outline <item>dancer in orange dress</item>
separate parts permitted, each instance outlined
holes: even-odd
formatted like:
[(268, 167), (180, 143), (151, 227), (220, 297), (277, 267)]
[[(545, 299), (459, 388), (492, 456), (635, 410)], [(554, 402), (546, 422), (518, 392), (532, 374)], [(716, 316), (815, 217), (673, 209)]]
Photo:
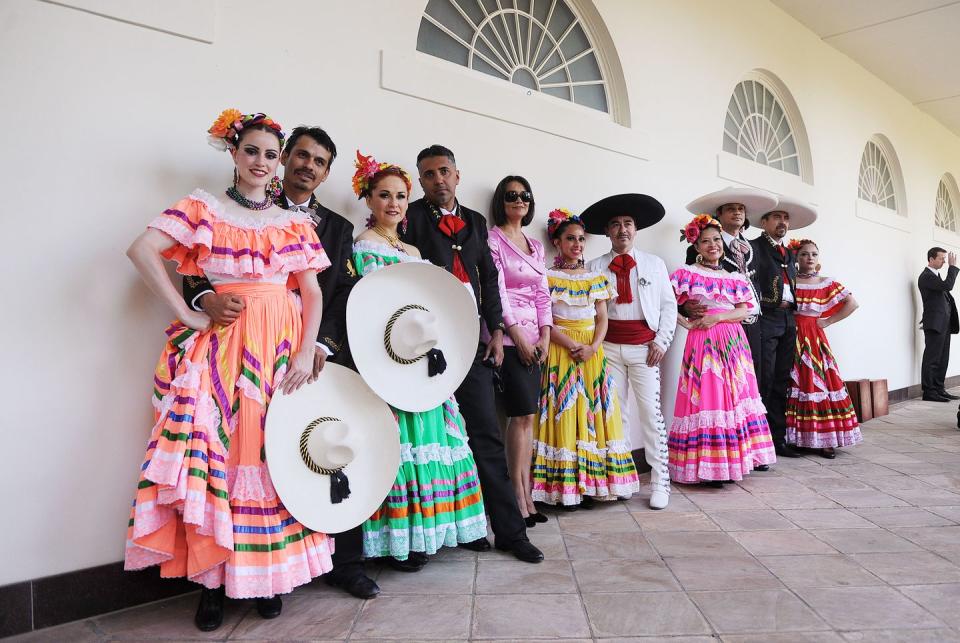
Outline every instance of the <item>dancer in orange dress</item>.
[[(132, 570), (158, 564), (163, 577), (185, 577), (203, 586), (195, 621), (201, 631), (215, 630), (221, 623), (224, 598), (257, 598), (257, 610), (265, 619), (279, 616), (282, 605), (280, 596), (331, 569), (332, 540), (301, 525), (288, 513), (275, 493), (263, 455), (263, 427), (267, 407), (274, 393), (290, 393), (314, 378), (314, 341), (301, 342), (301, 337), (316, 338), (321, 318), (322, 298), (316, 275), (330, 264), (306, 213), (283, 210), (272, 203), (283, 136), (279, 125), (263, 114), (242, 115), (236, 110), (225, 110), (209, 130), (211, 144), (229, 150), (235, 164), (234, 183), (222, 199), (199, 189), (162, 212), (132, 244), (127, 253), (152, 291), (178, 314), (166, 331), (167, 341), (155, 372), (153, 402), (156, 411), (128, 527), (125, 568)], [(182, 275), (207, 276), (218, 293), (231, 293), (243, 298), (244, 308), (236, 322), (228, 326), (212, 325), (207, 315), (189, 308), (167, 276), (162, 259), (173, 261)], [(290, 289), (299, 288), (302, 306)]]

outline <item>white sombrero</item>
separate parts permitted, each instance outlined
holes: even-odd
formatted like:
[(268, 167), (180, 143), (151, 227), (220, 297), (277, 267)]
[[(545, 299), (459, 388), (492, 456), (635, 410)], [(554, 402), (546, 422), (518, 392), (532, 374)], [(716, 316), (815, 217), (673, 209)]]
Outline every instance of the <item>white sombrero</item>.
[(392, 406), (406, 411), (417, 412), (434, 409), (451, 396), (463, 381), (475, 357), (479, 339), (479, 322), (476, 302), (462, 282), (443, 269), (425, 262), (409, 262), (389, 266), (362, 277), (352, 289), (347, 304), (347, 327), (352, 356), (359, 371), (371, 389)]
[(359, 525), (372, 515), (387, 496), (396, 477), (400, 461), (399, 430), (392, 411), (364, 382), (357, 372), (327, 361), (317, 381), (288, 395), (277, 393), (269, 406), (265, 428), (265, 452), (271, 479), (282, 503), (295, 519), (310, 529), (327, 534), (341, 533)]
[(769, 212), (778, 211), (782, 211), (789, 214), (789, 230), (797, 230), (808, 226), (816, 221), (818, 214), (816, 208), (812, 205), (797, 198), (785, 196), (780, 196), (777, 205), (761, 212), (755, 212), (747, 211), (747, 217), (751, 224), (758, 225), (763, 215)]
[(718, 208), (728, 203), (739, 203), (744, 205), (748, 221), (753, 222), (751, 215), (756, 214), (758, 219), (761, 215), (774, 209), (778, 201), (777, 197), (773, 194), (763, 190), (752, 188), (740, 188), (732, 186), (728, 186), (720, 190), (710, 193), (692, 201), (686, 206), (689, 212), (696, 214), (707, 214), (716, 217)]

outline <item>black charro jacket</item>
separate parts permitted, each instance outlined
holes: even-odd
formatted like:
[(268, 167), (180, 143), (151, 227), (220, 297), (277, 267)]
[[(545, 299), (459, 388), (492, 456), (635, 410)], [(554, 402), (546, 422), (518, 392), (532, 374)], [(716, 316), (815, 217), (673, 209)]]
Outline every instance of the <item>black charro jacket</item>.
[(479, 213), (457, 203), (457, 213), (465, 223), (464, 228), (458, 233), (456, 243), (439, 230), (440, 212), (437, 206), (422, 198), (409, 204), (407, 215), (407, 228), (401, 235), (401, 239), (417, 248), (424, 259), (451, 272), (453, 267), (453, 245), (459, 245), (461, 258), (468, 275), (477, 302), (479, 314), (490, 330), (504, 329), (498, 281), (498, 271), (493, 262), (488, 243), (488, 233), (486, 219)]
[(751, 279), (757, 295), (761, 310), (766, 310), (779, 308), (782, 302), (783, 284), (783, 271), (786, 269), (791, 289), (796, 297), (796, 269), (795, 258), (792, 251), (785, 247), (786, 257), (781, 255), (777, 244), (764, 232), (757, 238), (750, 241), (753, 251), (752, 274)]
[[(317, 340), (332, 351), (331, 362), (351, 367), (351, 362), (346, 329), (346, 306), (349, 293), (358, 278), (352, 262), (352, 250), (354, 227), (347, 219), (321, 205), (312, 194), (309, 205), (317, 234), (331, 264), (329, 268), (318, 273), (318, 281), (323, 297), (323, 312)], [(190, 306), (201, 293), (215, 290), (206, 277), (183, 277), (182, 289), (184, 298)], [(282, 192), (276, 200), (277, 206), (286, 207), (287, 202)]]

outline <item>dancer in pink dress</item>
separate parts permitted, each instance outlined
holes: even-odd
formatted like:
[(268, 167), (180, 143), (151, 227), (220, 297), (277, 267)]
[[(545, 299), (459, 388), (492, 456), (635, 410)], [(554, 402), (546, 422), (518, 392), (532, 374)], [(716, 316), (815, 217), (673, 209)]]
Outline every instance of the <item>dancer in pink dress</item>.
[(683, 230), (683, 238), (696, 248), (696, 262), (674, 271), (670, 278), (680, 305), (691, 299), (708, 307), (706, 314), (693, 322), (680, 317), (680, 323), (689, 330), (685, 344), (673, 421), (668, 438), (669, 468), (672, 481), (682, 483), (705, 483), (718, 487), (728, 481), (740, 480), (757, 466), (775, 463), (775, 453), (758, 387), (749, 345), (740, 322), (758, 306), (746, 277), (738, 272), (727, 273), (718, 265), (723, 253), (721, 226), (717, 220), (708, 215), (698, 215)]

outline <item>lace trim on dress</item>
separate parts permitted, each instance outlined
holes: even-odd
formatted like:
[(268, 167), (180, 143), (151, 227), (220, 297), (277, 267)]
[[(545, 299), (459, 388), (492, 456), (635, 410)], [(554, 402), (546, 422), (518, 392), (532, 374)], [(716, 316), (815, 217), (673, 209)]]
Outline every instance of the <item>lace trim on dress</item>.
[(232, 226), (244, 229), (260, 231), (267, 228), (284, 228), (293, 223), (312, 223), (312, 218), (306, 213), (298, 211), (290, 211), (284, 210), (284, 214), (273, 217), (245, 217), (228, 212), (222, 202), (205, 190), (197, 188), (187, 197), (192, 200), (202, 202), (211, 213), (215, 215), (217, 219)]
[(561, 302), (576, 306), (585, 306), (599, 300), (605, 300), (615, 298), (617, 294), (615, 287), (602, 273), (592, 271), (576, 275), (572, 275), (556, 270), (547, 270), (550, 297), (552, 302)]
[(353, 252), (364, 252), (385, 257), (394, 258), (402, 262), (431, 263), (430, 261), (407, 254), (398, 250), (387, 244), (368, 240), (359, 240), (354, 242), (353, 247)]
[(766, 410), (760, 398), (746, 398), (737, 402), (735, 408), (731, 410), (703, 410), (688, 416), (674, 418), (670, 431), (684, 433), (705, 428), (716, 429), (735, 429), (743, 426), (748, 418), (765, 415)]
[[(616, 454), (623, 455), (631, 453), (628, 440), (612, 440), (607, 442), (606, 448), (598, 447), (597, 442), (577, 440), (578, 451), (588, 452), (601, 458), (606, 458), (608, 454)], [(542, 441), (534, 440), (534, 450), (535, 454), (554, 461), (571, 462), (579, 462), (578, 453), (566, 448), (553, 446)]]
[(417, 446), (413, 446), (409, 443), (402, 443), (401, 448), (401, 462), (407, 462), (422, 465), (432, 462), (440, 462), (450, 467), (456, 462), (461, 461), (473, 454), (467, 445), (451, 447), (434, 443)]

